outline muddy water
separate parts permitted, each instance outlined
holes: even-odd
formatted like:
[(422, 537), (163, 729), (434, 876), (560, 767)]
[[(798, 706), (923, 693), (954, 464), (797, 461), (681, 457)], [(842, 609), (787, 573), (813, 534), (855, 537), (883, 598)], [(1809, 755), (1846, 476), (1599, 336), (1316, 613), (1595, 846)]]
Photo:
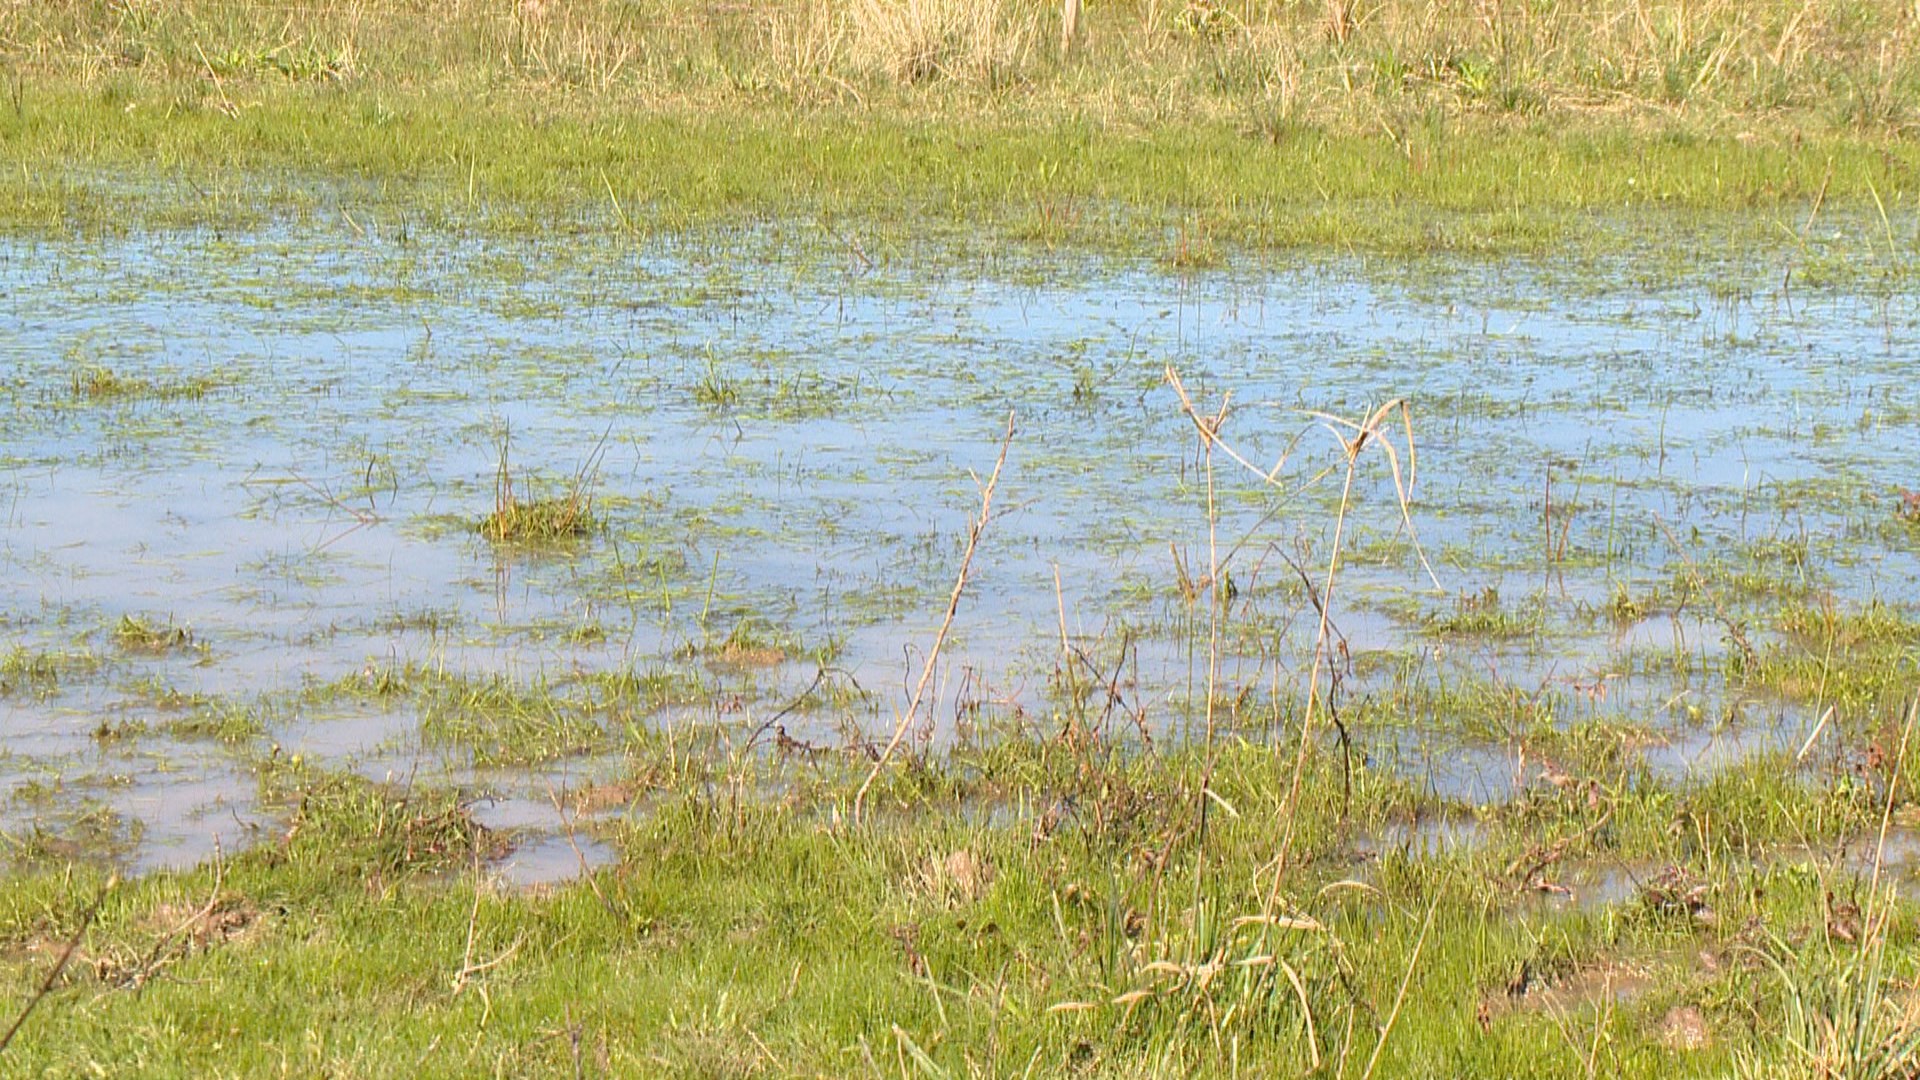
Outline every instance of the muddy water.
[[(1711, 658), (1724, 642), (1699, 611), (1595, 618), (1617, 592), (1654, 596), (1679, 567), (1720, 558), (1757, 568), (1777, 589), (1911, 602), (1920, 540), (1893, 515), (1900, 487), (1920, 486), (1920, 294), (1870, 274), (1844, 289), (1793, 284), (1806, 250), (1715, 247), (1711, 228), (1688, 259), (1634, 252), (1595, 261), (1281, 259), (1184, 274), (1090, 262), (951, 262), (925, 252), (876, 271), (760, 236), (689, 246), (454, 239), (314, 230), (0, 242), (0, 649), (87, 652), (100, 665), (0, 697), (0, 779), (18, 791), (0, 820), (15, 835), (60, 807), (109, 809), (152, 861), (189, 861), (259, 831), (241, 750), (140, 738), (134, 760), (94, 736), (104, 716), (165, 725), (155, 693), (274, 703), (270, 743), (373, 773), (420, 770), (525, 799), (594, 765), (479, 779), (457, 750), (423, 747), (414, 714), (299, 691), (398, 665), (559, 682), (597, 670), (676, 671), (701, 679), (735, 724), (771, 715), (828, 663), (868, 693), (850, 719), (870, 731), (891, 726), (931, 639), (1010, 411), (1018, 430), (937, 684), (936, 738), (969, 703), (1050, 722), (1062, 633), (1124, 687), (1127, 706), (1156, 731), (1186, 730), (1210, 604), (1181, 589), (1208, 571), (1206, 461), (1162, 376), (1172, 364), (1210, 410), (1232, 392), (1226, 438), (1280, 481), (1276, 489), (1214, 455), (1215, 549), (1234, 582), (1221, 671), (1227, 686), (1290, 686), (1307, 667), (1315, 621), (1288, 560), (1324, 573), (1342, 448), (1308, 411), (1353, 417), (1396, 397), (1411, 401), (1420, 464), (1413, 520), (1441, 587), (1437, 592), (1406, 544), (1384, 458), (1369, 458), (1357, 486), (1337, 619), (1353, 653), (1396, 657), (1399, 675), (1473, 672), (1564, 695), (1566, 719), (1615, 714), (1659, 728), (1655, 767), (1684, 774), (1794, 739), (1814, 718), (1765, 703), (1745, 709), (1764, 738), (1686, 726), (1678, 703), (1719, 700), (1701, 676), (1650, 675), (1630, 657), (1667, 649)], [(503, 449), (518, 493), (590, 492), (603, 530), (559, 551), (499, 550), (471, 528), (494, 504)], [(1499, 746), (1477, 746), (1484, 769), (1419, 732), (1392, 735), (1397, 766), (1432, 773), (1436, 790), (1475, 801), (1501, 798), (1516, 782)], [(1536, 621), (1520, 639), (1439, 639), (1431, 626), (1487, 590)], [(111, 631), (127, 615), (191, 631), (191, 645), (156, 654), (117, 645)], [(847, 716), (796, 715), (793, 730), (825, 738)], [(1845, 229), (1810, 250), (1832, 260), (1863, 246)], [(88, 393), (100, 371), (127, 391)]]

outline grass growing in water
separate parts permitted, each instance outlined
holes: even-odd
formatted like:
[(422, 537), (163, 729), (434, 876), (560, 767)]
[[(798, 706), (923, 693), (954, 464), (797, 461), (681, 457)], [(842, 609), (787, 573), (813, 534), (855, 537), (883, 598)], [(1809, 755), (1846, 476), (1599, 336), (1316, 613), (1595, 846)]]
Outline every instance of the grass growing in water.
[[(1891, 921), (1863, 921), (1871, 889), (1858, 873), (1789, 854), (1832, 796), (1818, 780), (1782, 784), (1771, 769), (1712, 785), (1619, 793), (1596, 805), (1581, 791), (1556, 792), (1479, 823), (1459, 845), (1393, 844), (1407, 822), (1465, 811), (1432, 806), (1407, 782), (1361, 766), (1344, 790), (1337, 756), (1314, 753), (1306, 763), (1292, 868), (1275, 904), (1265, 875), (1294, 762), (1269, 747), (1240, 743), (1143, 753), (1005, 734), (887, 775), (863, 827), (838, 822), (866, 769), (855, 759), (731, 753), (713, 736), (681, 732), (633, 747), (623, 818), (593, 826), (619, 862), (565, 887), (512, 891), (478, 869), (508, 853), (508, 841), (478, 825), (457, 793), (422, 783), (383, 785), (279, 759), (262, 765), (263, 790), (288, 807), (288, 827), (229, 861), (115, 885), (61, 862), (59, 838), (43, 836), (0, 897), (0, 972), (21, 1002), (71, 939), (80, 955), (6, 1053), (9, 1067), (37, 1071), (128, 1062), (135, 1033), (147, 1075), (192, 1075), (209, 1069), (461, 1073), (473, 1059), (520, 1076), (618, 1075), (645, 1066), (678, 1075), (893, 1073), (999, 1073), (1141, 1076), (1240, 1069), (1293, 1074), (1375, 1062), (1374, 1075), (1418, 1075), (1440, 1060), (1463, 1075), (1709, 1076), (1806, 1068), (1806, 1054), (1853, 1048), (1905, 1066), (1913, 1061), (1893, 1000), (1913, 966)], [(1596, 906), (1545, 891), (1583, 865), (1628, 867), (1618, 894)], [(1880, 811), (1869, 797), (1817, 832), (1816, 843), (1869, 825)]]
[[(1301, 738), (1297, 758), (1223, 734), (1217, 755), (1061, 738), (913, 753), (884, 776), (869, 824), (847, 828), (848, 778), (787, 771), (788, 760), (634, 751), (634, 786), (658, 798), (609, 830), (622, 865), (567, 889), (516, 895), (468, 873), (501, 851), (451, 791), (261, 766), (289, 827), (230, 865), (146, 879), (111, 895), (87, 954), (7, 1063), (54, 1073), (115, 1066), (186, 1075), (211, 1071), (607, 1073), (1031, 1073), (1302, 1072), (1620, 1075), (1759, 1073), (1865, 1060), (1807, 1047), (1880, 1048), (1904, 1071), (1911, 1051), (1881, 989), (1914, 976), (1897, 923), (1847, 920), (1873, 887), (1789, 853), (1869, 826), (1886, 759), (1854, 773), (1807, 775), (1785, 757), (1694, 784), (1648, 780), (1606, 729), (1553, 733), (1551, 709), (1513, 701), (1511, 737), (1556, 749), (1561, 774), (1491, 815), (1470, 851), (1362, 854), (1362, 832), (1476, 813)], [(160, 160), (180, 167), (337, 168), (371, 179), (426, 173), (407, 193), (459, 221), (501, 202), (570, 212), (604, 193), (626, 229), (634, 192), (659, 193), (640, 225), (802, 211), (901, 213), (936, 204), (961, 227), (1145, 246), (1176, 266), (1205, 265), (1228, 242), (1484, 247), (1552, 239), (1530, 208), (1757, 205), (1899, 185), (1911, 150), (1898, 139), (1907, 54), (1875, 73), (1889, 115), (1837, 122), (1806, 100), (1760, 106), (1731, 93), (1764, 69), (1802, 92), (1824, 73), (1866, 70), (1837, 7), (1761, 13), (1767, 34), (1742, 32), (1735, 6), (1486, 8), (1481, 29), (1397, 5), (1099, 10), (1061, 62), (1034, 44), (1047, 7), (981, 4), (972, 23), (874, 2), (846, 21), (802, 4), (770, 11), (764, 42), (720, 12), (528, 3), (509, 13), (457, 2), (428, 20), (391, 6), (356, 9), (353, 27), (320, 12), (290, 47), (283, 15), (209, 2), (124, 10), (12, 7), (0, 39), (25, 71), (0, 133), (21, 154), (12, 221), (81, 219), (103, 189), (62, 170)], [(497, 765), (547, 761), (612, 739), (596, 712), (506, 682), (417, 687), (425, 736)], [(12, 878), (0, 912), (1, 973), (28, 992), (92, 895), (84, 876), (53, 865)], [(503, 444), (494, 511), (475, 526), (497, 544), (568, 543), (595, 530), (590, 482), (547, 500), (516, 492)], [(1650, 864), (1628, 900), (1598, 910), (1536, 906), (1575, 857)], [(1799, 954), (1837, 959), (1773, 981), (1747, 963), (1764, 929)], [(702, 683), (668, 673), (633, 680), (636, 699), (699, 699)], [(1500, 636), (1515, 612), (1461, 605), (1459, 634)], [(1812, 133), (1804, 145), (1725, 136), (1748, 118)], [(745, 384), (710, 371), (699, 404), (737, 409)], [(116, 63), (71, 63), (58, 43), (99, 41)], [(793, 744), (779, 755), (859, 758), (864, 748)], [(1857, 660), (1868, 643), (1829, 632), (1817, 687), (1829, 653)], [(208, 196), (213, 212), (254, 204), (246, 186)], [(1700, 587), (1780, 594), (1776, 576)], [(212, 716), (206, 732), (247, 742), (254, 730)], [(64, 854), (42, 841), (20, 845), (29, 866)], [(1581, 105), (1581, 90), (1627, 106), (1621, 117)], [(772, 657), (750, 641), (729, 636), (735, 659)], [(1591, 47), (1622, 66), (1572, 66)], [(1691, 1014), (1708, 1038), (1668, 1036)], [(1897, 44), (1908, 28), (1870, 11)], [(1349, 460), (1380, 430), (1353, 431)], [(796, 64), (753, 63), (761, 47)], [(494, 88), (477, 112), (461, 94)]]
[(204, 397), (215, 385), (215, 381), (205, 377), (177, 380), (156, 380), (124, 374), (104, 366), (90, 365), (74, 373), (71, 378), (71, 390), (75, 398), (91, 402), (197, 400)]
[(22, 645), (16, 645), (0, 656), (0, 697), (18, 693), (50, 694), (71, 678), (91, 673), (103, 667), (101, 658), (90, 651), (64, 651), (35, 649)]
[(503, 434), (500, 444), (498, 469), (496, 473), (494, 509), (477, 522), (477, 530), (496, 545), (547, 546), (570, 543), (586, 537), (598, 529), (599, 523), (593, 513), (591, 488), (600, 453), (599, 448), (569, 481), (564, 492), (556, 496), (524, 498), (517, 492), (508, 457), (508, 437)]
[(190, 628), (175, 625), (170, 621), (161, 623), (130, 613), (123, 614), (110, 633), (114, 642), (123, 652), (156, 655), (191, 648), (196, 641)]

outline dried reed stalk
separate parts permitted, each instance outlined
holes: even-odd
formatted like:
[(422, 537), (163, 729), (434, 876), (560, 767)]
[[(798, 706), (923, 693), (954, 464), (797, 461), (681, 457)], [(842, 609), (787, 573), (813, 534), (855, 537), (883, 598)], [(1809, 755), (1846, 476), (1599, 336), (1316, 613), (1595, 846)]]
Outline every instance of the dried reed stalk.
[(1001, 447), (991, 474), (981, 491), (981, 509), (969, 528), (968, 539), (956, 580), (950, 594), (944, 617), (907, 708), (898, 717), (890, 738), (856, 793), (852, 815), (856, 826), (862, 821), (867, 793), (904, 738), (921, 705), (957, 612), (959, 603), (970, 575), (970, 567), (980, 539), (990, 518), (992, 500), (1015, 432), (1015, 415), (1010, 411)]

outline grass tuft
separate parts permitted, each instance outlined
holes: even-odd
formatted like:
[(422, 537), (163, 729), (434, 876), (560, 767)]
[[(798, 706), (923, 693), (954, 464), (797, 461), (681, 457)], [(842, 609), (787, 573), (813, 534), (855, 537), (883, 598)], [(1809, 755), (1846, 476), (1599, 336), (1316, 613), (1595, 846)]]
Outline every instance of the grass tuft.
[(75, 372), (70, 381), (71, 394), (77, 399), (90, 402), (200, 400), (215, 386), (213, 380), (206, 378), (175, 380), (157, 380), (125, 374), (101, 365), (89, 365)]
[(114, 642), (122, 651), (139, 654), (158, 655), (194, 647), (195, 639), (190, 628), (175, 625), (170, 620), (162, 624), (130, 613), (123, 615), (114, 627), (111, 635)]
[(601, 453), (598, 449), (569, 481), (562, 493), (556, 496), (523, 498), (518, 491), (508, 460), (508, 438), (502, 435), (496, 479), (494, 509), (476, 523), (479, 533), (497, 545), (548, 546), (566, 544), (586, 537), (599, 530), (600, 524), (594, 513), (591, 487)]

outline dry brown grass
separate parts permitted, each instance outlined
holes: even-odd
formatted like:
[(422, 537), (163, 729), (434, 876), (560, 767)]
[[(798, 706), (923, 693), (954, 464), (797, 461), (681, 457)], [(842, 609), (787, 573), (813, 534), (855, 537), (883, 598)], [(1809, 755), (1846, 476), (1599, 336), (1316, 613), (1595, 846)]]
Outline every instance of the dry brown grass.
[(1057, 0), (775, 0), (762, 4), (595, 0), (316, 0), (293, 7), (256, 0), (131, 0), (115, 5), (64, 3), (0, 5), (0, 60), (27, 82), (44, 72), (101, 82), (150, 75), (211, 85), (243, 103), (252, 84), (333, 81), (500, 92), (526, 86), (603, 108), (676, 99), (738, 101), (822, 90), (859, 103), (933, 84), (1021, 94), (1034, 103), (1112, 117), (1202, 118), (1278, 108), (1289, 117), (1379, 130), (1382, 120), (1434, 110), (1666, 117), (1678, 113), (1753, 126), (1786, 113), (1816, 116), (1833, 125), (1902, 130), (1912, 126), (1920, 92), (1920, 4), (1827, 0), (1322, 0), (1313, 4), (1263, 0), (1128, 0), (1079, 12)]
[(1034, 59), (1040, 32), (1039, 11), (1014, 0), (858, 0), (849, 10), (847, 38), (849, 59), (863, 72), (881, 74), (904, 83), (917, 84), (943, 79), (988, 86), (1004, 85), (1020, 78)]

